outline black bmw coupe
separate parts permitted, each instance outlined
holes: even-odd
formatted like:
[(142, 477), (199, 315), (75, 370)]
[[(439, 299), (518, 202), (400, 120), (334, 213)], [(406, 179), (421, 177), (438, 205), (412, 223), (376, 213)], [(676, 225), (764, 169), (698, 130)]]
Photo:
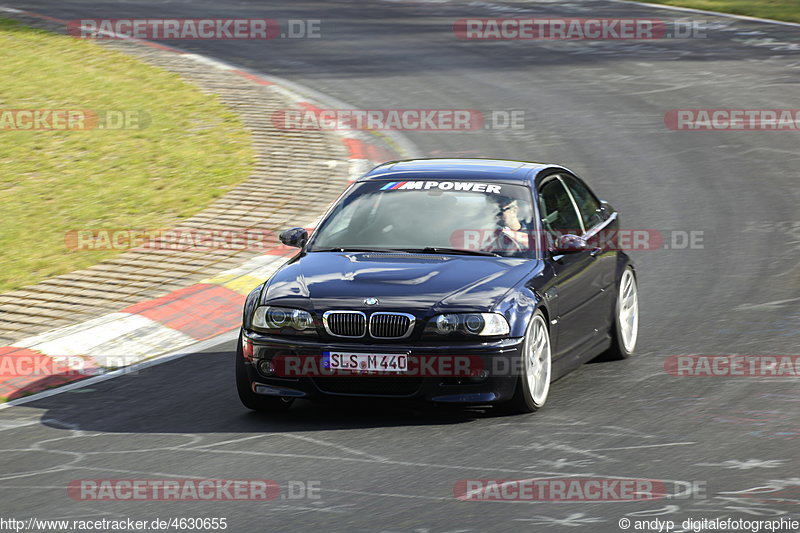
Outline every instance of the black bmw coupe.
[(441, 403), (494, 404), (517, 413), (532, 412), (545, 405), (551, 382), (592, 358), (621, 359), (634, 353), (638, 329), (638, 302), (636, 274), (629, 257), (617, 246), (618, 214), (608, 203), (600, 200), (576, 174), (558, 165), (487, 159), (426, 159), (384, 163), (354, 182), (324, 216), (310, 236), (305, 228), (286, 229), (279, 238), (286, 245), (300, 248), (298, 253), (247, 297), (236, 357), (236, 381), (241, 402), (248, 408), (264, 411), (286, 410), (296, 398), (321, 399), (334, 397), (391, 398)]

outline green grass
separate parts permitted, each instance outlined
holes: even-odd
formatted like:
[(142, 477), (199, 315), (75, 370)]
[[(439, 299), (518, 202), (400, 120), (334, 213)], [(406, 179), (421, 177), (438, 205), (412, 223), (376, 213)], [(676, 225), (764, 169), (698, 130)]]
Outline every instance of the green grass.
[(0, 292), (40, 281), (48, 277), (88, 266), (121, 252), (117, 251), (69, 251), (64, 243), (67, 231), (85, 229), (166, 228), (194, 214), (247, 178), (255, 160), (249, 136), (237, 116), (212, 97), (183, 82), (178, 76), (90, 42), (26, 27), (10, 20), (0, 19), (0, 110), (23, 109), (133, 110), (146, 112), (150, 118), (149, 126), (139, 129), (68, 131), (28, 131), (0, 129)]
[(800, 23), (800, 0), (641, 0), (651, 3), (661, 4), (737, 14)]

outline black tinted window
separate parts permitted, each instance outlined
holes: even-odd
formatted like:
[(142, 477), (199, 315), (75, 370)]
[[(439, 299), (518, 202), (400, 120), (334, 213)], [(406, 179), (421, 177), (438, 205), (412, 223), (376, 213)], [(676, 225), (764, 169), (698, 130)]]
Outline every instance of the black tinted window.
[(600, 203), (597, 199), (587, 187), (576, 179), (566, 174), (563, 179), (572, 194), (580, 212), (584, 225), (585, 229), (588, 230), (602, 221), (599, 211), (600, 207)]
[(558, 231), (564, 233), (581, 234), (581, 227), (578, 217), (571, 200), (566, 190), (562, 184), (558, 179), (552, 179), (544, 184), (540, 189), (539, 199), (543, 228), (546, 230)]

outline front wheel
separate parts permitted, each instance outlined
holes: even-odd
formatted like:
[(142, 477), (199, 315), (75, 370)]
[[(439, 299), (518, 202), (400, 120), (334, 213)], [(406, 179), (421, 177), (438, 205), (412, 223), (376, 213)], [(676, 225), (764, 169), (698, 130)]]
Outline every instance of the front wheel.
[(518, 379), (514, 396), (505, 406), (507, 411), (518, 414), (531, 413), (541, 408), (545, 403), (549, 392), (551, 375), (551, 349), (548, 326), (543, 314), (539, 309), (533, 316), (529, 325), (523, 345), (521, 360), (521, 371)]
[(612, 344), (608, 351), (602, 356), (602, 360), (621, 360), (629, 357), (634, 353), (638, 337), (639, 316), (638, 307), (638, 289), (636, 279), (632, 268), (627, 266), (621, 277), (617, 293), (615, 308), (615, 318), (610, 333), (612, 340)]
[(237, 344), (237, 349), (235, 359), (235, 370), (237, 391), (242, 404), (249, 409), (262, 412), (279, 412), (287, 410), (292, 404), (294, 400), (293, 398), (274, 397), (261, 395), (257, 394), (252, 391), (250, 380), (247, 374), (242, 347), (242, 334), (240, 334)]

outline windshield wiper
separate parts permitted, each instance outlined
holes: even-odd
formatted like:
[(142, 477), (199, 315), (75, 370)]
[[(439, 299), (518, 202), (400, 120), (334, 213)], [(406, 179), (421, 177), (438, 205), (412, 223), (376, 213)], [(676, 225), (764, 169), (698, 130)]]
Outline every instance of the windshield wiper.
[(455, 248), (435, 247), (413, 248), (382, 248), (360, 247), (325, 247), (321, 248), (311, 248), (308, 252), (362, 252), (385, 253), (413, 253), (436, 254), (467, 255), (500, 257), (500, 255), (494, 252), (475, 250), (468, 250)]
[(378, 253), (405, 252), (405, 250), (382, 248), (360, 247), (324, 247), (320, 248), (313, 248), (307, 251), (312, 252), (371, 252)]
[(423, 247), (425, 248), (413, 249), (404, 249), (404, 251), (411, 253), (449, 254), (456, 255), (490, 256), (496, 257), (500, 257), (500, 255), (496, 253), (487, 251), (440, 247)]

